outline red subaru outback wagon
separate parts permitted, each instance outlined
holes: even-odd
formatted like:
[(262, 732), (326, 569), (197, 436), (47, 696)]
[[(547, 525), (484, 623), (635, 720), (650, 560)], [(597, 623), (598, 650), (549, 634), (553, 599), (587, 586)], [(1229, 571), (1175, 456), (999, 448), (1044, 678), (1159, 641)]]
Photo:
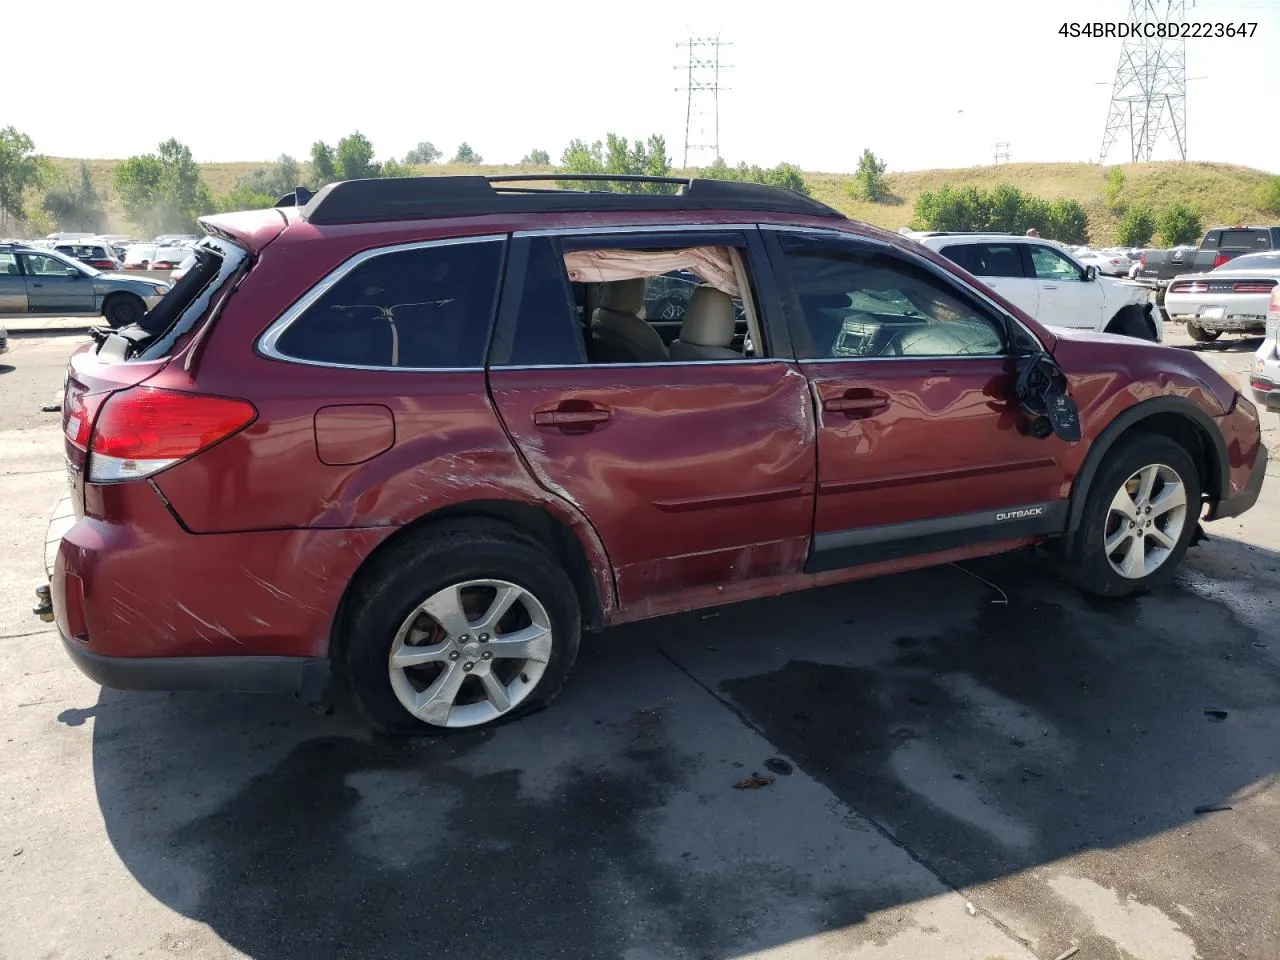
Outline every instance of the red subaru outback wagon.
[(286, 198), (274, 209), (207, 217), (192, 269), (140, 324), (102, 335), (70, 358), (63, 413), (73, 518), (57, 544), (51, 572), (51, 609), (69, 655), (91, 679), (118, 688), (289, 690), (316, 697), (340, 674), (370, 724), (387, 732), (482, 726), (547, 705), (566, 680), (584, 629), (1042, 544), (1089, 593), (1125, 596), (1168, 578), (1197, 532), (1199, 518), (1237, 516), (1257, 501), (1267, 458), (1254, 405), (1195, 354), (1125, 338), (1045, 329), (951, 262), (905, 238), (862, 225), (796, 192), (711, 180), (625, 179), (611, 190), (522, 178), (445, 177), (341, 182)]

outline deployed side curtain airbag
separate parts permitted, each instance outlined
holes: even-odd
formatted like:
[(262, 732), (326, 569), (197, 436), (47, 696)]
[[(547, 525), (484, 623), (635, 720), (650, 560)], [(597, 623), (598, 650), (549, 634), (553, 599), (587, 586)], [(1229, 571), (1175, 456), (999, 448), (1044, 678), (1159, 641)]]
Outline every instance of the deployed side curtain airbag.
[(655, 276), (679, 270), (689, 271), (706, 283), (734, 298), (743, 296), (729, 247), (696, 247), (663, 251), (652, 251), (617, 249), (572, 251), (564, 255), (569, 280), (579, 283), (600, 283)]

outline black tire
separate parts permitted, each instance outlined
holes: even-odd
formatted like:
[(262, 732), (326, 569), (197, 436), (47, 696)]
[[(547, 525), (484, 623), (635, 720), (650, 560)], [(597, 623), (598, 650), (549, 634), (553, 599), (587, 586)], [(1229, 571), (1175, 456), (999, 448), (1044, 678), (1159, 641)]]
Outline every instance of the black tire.
[[(503, 523), (481, 519), (463, 519), (434, 525), (392, 547), (361, 574), (352, 594), (340, 641), (340, 668), (361, 714), (376, 731), (389, 735), (434, 734), (496, 725), (542, 709), (559, 693), (576, 658), (580, 644), (581, 616), (574, 584), (554, 557), (538, 541)], [(391, 680), (389, 658), (398, 631), (419, 605), (448, 586), (474, 580), (503, 580), (531, 592), (548, 616), (551, 632), (551, 651), (542, 674), (521, 702), (493, 720), (468, 727), (446, 727), (417, 719), (398, 699)], [(499, 664), (517, 662), (493, 660), (491, 670)], [(429, 675), (420, 682), (425, 686), (434, 678)], [(476, 684), (477, 676), (461, 682)]]
[(117, 329), (137, 322), (146, 314), (145, 303), (137, 296), (130, 294), (116, 294), (108, 298), (104, 308), (104, 315), (110, 326)]
[[(1172, 576), (1190, 544), (1201, 515), (1201, 479), (1197, 467), (1185, 448), (1166, 437), (1149, 433), (1137, 432), (1123, 436), (1105, 458), (1088, 493), (1080, 525), (1076, 532), (1068, 565), (1068, 573), (1080, 588), (1091, 595), (1107, 598), (1125, 597), (1145, 592)], [(1173, 547), (1153, 571), (1141, 577), (1125, 577), (1114, 569), (1105, 549), (1112, 502), (1123, 485), (1144, 467), (1163, 466), (1173, 471), (1184, 488), (1186, 511)], [(1143, 514), (1139, 522), (1149, 522), (1153, 519)], [(1153, 488), (1154, 495), (1159, 497), (1160, 488)], [(1109, 531), (1114, 535), (1122, 523)]]
[(1188, 334), (1193, 341), (1203, 343), (1212, 342), (1218, 339), (1221, 335), (1221, 331), (1208, 331), (1197, 324), (1188, 322), (1186, 326)]
[(1155, 335), (1152, 325), (1141, 308), (1130, 306), (1121, 309), (1112, 320), (1108, 327), (1107, 332), (1131, 337), (1148, 341), (1155, 341)]

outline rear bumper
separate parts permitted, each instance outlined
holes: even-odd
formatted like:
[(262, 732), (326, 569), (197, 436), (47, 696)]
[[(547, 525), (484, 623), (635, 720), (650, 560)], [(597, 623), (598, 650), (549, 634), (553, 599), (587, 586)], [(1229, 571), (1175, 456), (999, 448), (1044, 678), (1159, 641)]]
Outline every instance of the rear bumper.
[(1259, 443), (1257, 453), (1246, 484), (1239, 492), (1220, 501), (1211, 519), (1217, 520), (1239, 516), (1253, 507), (1258, 500), (1265, 477), (1268, 460), (1268, 451), (1264, 444)]
[(60, 632), (63, 646), (71, 660), (84, 675), (102, 686), (124, 690), (169, 690), (286, 693), (314, 702), (323, 698), (328, 684), (329, 662), (324, 658), (263, 656), (182, 657), (164, 658), (105, 656), (91, 652), (85, 645), (69, 638)]

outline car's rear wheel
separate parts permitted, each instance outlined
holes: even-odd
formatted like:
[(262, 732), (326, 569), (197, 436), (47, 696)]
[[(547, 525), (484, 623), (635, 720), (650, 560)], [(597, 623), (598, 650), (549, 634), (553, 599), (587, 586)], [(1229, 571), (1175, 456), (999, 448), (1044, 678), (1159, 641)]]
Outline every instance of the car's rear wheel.
[(1211, 342), (1217, 340), (1221, 335), (1221, 331), (1209, 331), (1197, 324), (1188, 322), (1187, 325), (1187, 331), (1192, 340), (1198, 342)]
[(121, 328), (136, 322), (142, 318), (146, 311), (144, 302), (136, 296), (129, 294), (117, 294), (108, 299), (104, 307), (104, 316), (112, 328)]
[(551, 554), (537, 542), (504, 525), (484, 520), (465, 520), (436, 526), (388, 551), (361, 578), (353, 594), (343, 645), (345, 674), (360, 711), (375, 728), (384, 733), (429, 733), (496, 724), (543, 708), (558, 694), (576, 657), (580, 636), (580, 613), (573, 583)]
[(1089, 492), (1070, 560), (1072, 576), (1085, 592), (1104, 597), (1120, 597), (1143, 592), (1169, 578), (1185, 555), (1200, 517), (1201, 478), (1193, 460), (1180, 444), (1156, 434), (1137, 434), (1119, 441), (1116, 448), (1107, 455)]

